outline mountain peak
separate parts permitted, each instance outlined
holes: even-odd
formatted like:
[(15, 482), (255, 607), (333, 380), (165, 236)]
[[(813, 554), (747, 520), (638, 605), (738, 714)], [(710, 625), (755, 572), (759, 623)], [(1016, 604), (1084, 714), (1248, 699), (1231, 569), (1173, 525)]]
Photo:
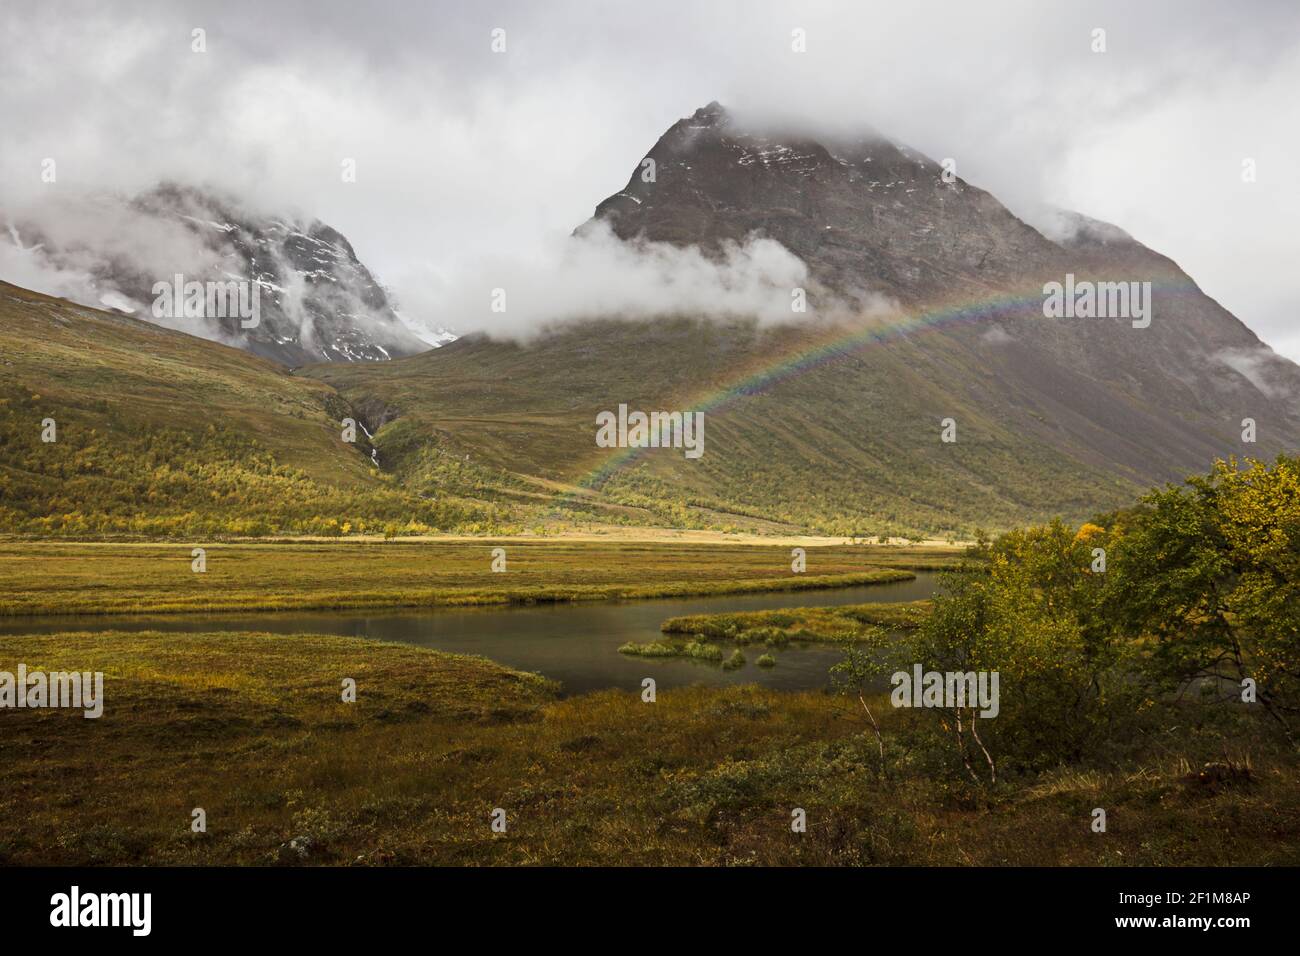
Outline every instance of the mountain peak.
[(712, 126), (722, 125), (730, 120), (730, 115), (726, 108), (715, 100), (695, 111), (690, 120), (693, 124)]
[(807, 264), (812, 280), (851, 300), (866, 288), (905, 302), (920, 301), (953, 282), (1021, 274), (1025, 260), (1056, 249), (986, 193), (945, 172), (939, 163), (864, 126), (852, 134), (824, 134), (796, 124), (741, 123), (716, 100), (669, 127), (638, 164), (625, 188), (598, 205), (594, 217), (607, 223), (617, 236), (713, 248), (758, 234), (774, 239)]
[[(81, 280), (68, 297), (92, 306), (106, 306), (149, 320), (156, 282), (170, 283), (176, 274), (201, 282), (247, 281), (257, 288), (259, 307), (258, 321), (249, 327), (211, 317), (183, 315), (156, 316), (151, 320), (205, 338), (221, 341), (292, 366), (323, 361), (383, 360), (421, 351), (450, 337), (445, 332), (413, 331), (342, 233), (317, 219), (291, 215), (275, 216), (252, 210), (236, 198), (198, 185), (166, 180), (130, 199), (95, 195), (85, 211), (38, 208), (11, 230), (13, 239), (24, 238), (35, 272), (54, 287), (75, 268)], [(99, 249), (85, 239), (105, 229), (132, 240)], [(85, 266), (88, 248), (94, 259)], [(99, 224), (90, 229), (87, 217)]]

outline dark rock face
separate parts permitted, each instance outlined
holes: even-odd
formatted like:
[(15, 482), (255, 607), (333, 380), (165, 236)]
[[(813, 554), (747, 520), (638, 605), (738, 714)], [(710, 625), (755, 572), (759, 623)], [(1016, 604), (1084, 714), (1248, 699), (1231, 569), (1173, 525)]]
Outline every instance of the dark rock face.
[[(1062, 213), (1060, 235), (1050, 239), (1012, 214), (994, 196), (950, 175), (933, 160), (874, 133), (836, 140), (743, 127), (716, 102), (673, 125), (646, 155), (655, 161), (654, 182), (646, 182), (639, 164), (624, 190), (600, 203), (594, 214), (622, 238), (698, 245), (706, 250), (758, 233), (781, 243), (808, 265), (810, 311), (827, 302), (858, 304), (874, 293), (896, 302), (904, 315), (934, 314), (938, 320), (907, 336), (907, 345), (953, 397), (953, 407), (976, 408), (1008, 428), (1032, 436), (1139, 481), (1167, 480), (1204, 467), (1217, 454), (1263, 455), (1300, 446), (1300, 367), (1276, 355), (1171, 261), (1113, 226), (1071, 213)], [(1152, 320), (1148, 328), (1134, 328), (1129, 318), (1044, 318), (1044, 282), (1063, 282), (1069, 273), (1079, 282), (1152, 282)], [(1259, 423), (1258, 444), (1241, 442), (1242, 418)]]
[(625, 190), (599, 204), (596, 214), (624, 238), (640, 235), (659, 241), (708, 244), (723, 239), (741, 241), (754, 230), (776, 239), (809, 265), (816, 280), (844, 295), (869, 282), (872, 290), (909, 302), (948, 288), (954, 281), (1015, 277), (1043, 239), (988, 194), (959, 180), (945, 183), (939, 163), (872, 133), (845, 141), (815, 141), (801, 136), (743, 129), (715, 102), (671, 127), (647, 155), (655, 161), (656, 182), (646, 183), (637, 169)]

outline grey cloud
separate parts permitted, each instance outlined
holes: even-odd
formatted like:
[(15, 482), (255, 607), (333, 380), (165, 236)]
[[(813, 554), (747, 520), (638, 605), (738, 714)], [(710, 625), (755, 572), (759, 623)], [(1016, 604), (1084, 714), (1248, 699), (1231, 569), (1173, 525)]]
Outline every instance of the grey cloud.
[[(1044, 202), (1112, 222), (1178, 261), (1211, 294), (1277, 347), (1300, 359), (1294, 324), (1300, 185), (1290, 173), (1300, 145), (1300, 11), (1291, 3), (1152, 2), (784, 3), (765, 0), (608, 5), (572, 0), (544, 4), (183, 2), (8, 4), (0, 15), (0, 113), (6, 117), (6, 148), (0, 159), (0, 205), (22, 204), (78, 187), (135, 193), (164, 178), (211, 182), (276, 212), (290, 208), (338, 226), (418, 324), (444, 324), (448, 316), (418, 313), (476, 291), (482, 264), (494, 256), (519, 260), (586, 219), (597, 202), (620, 188), (641, 156), (673, 121), (716, 98), (739, 112), (844, 128), (867, 124), (934, 157), (956, 159), (960, 175), (997, 195), (1023, 216)], [(1238, 175), (1243, 156), (1258, 159), (1259, 181), (1245, 186)], [(38, 181), (43, 157), (59, 159), (58, 185)], [(507, 29), (508, 52), (490, 53), (489, 30)], [(208, 53), (190, 53), (190, 30), (207, 29)], [(356, 158), (358, 182), (340, 183), (339, 162)], [(1107, 53), (1089, 51), (1090, 30), (1107, 29)], [(790, 51), (792, 28), (807, 29), (808, 53)], [(431, 295), (429, 275), (464, 292)]]

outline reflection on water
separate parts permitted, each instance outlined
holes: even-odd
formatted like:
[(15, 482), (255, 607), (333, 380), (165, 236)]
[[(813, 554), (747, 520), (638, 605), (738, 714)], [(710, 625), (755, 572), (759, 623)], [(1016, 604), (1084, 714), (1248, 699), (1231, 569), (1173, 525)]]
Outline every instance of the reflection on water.
[[(642, 677), (654, 677), (660, 689), (696, 683), (715, 685), (755, 683), (782, 689), (815, 689), (829, 686), (828, 670), (842, 655), (835, 647), (810, 645), (773, 649), (756, 646), (742, 648), (748, 663), (734, 671), (723, 671), (718, 664), (682, 659), (645, 659), (618, 654), (617, 648), (627, 641), (643, 642), (659, 639), (662, 621), (678, 615), (876, 602), (908, 601), (931, 597), (937, 587), (937, 573), (917, 572), (916, 580), (830, 590), (574, 604), (373, 612), (353, 611), (143, 616), (71, 616), (0, 620), (0, 634), (45, 633), (70, 630), (261, 631), (284, 634), (330, 634), (408, 643), (450, 652), (481, 655), (516, 669), (537, 672), (560, 682), (565, 695), (612, 687), (639, 690)], [(777, 667), (764, 670), (753, 662), (765, 651), (777, 658)]]

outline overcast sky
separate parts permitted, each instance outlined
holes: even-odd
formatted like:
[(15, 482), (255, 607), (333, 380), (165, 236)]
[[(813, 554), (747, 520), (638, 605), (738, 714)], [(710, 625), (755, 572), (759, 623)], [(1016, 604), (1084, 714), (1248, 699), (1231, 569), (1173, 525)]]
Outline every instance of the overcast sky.
[[(590, 217), (596, 203), (622, 187), (645, 152), (672, 122), (714, 99), (743, 112), (765, 112), (839, 125), (863, 122), (936, 158), (955, 157), (960, 174), (1026, 215), (1036, 202), (1054, 203), (1116, 224), (1177, 262), (1278, 351), (1300, 361), (1300, 176), (1300, 5), (1293, 0), (1212, 2), (783, 3), (760, 0), (656, 0), (652, 2), (241, 2), (89, 3), (5, 0), (0, 19), (0, 203), (24, 203), (56, 189), (143, 190), (163, 177), (218, 185), (266, 208), (316, 216), (339, 228), (408, 312), (437, 314), (458, 282), (494, 255), (528, 256)], [(40, 182), (41, 160), (57, 159), (58, 184)], [(356, 183), (341, 182), (342, 159), (356, 159)], [(491, 52), (492, 29), (506, 30), (506, 53)], [(790, 50), (794, 28), (806, 30), (807, 53)], [(1092, 53), (1092, 30), (1106, 29), (1106, 53)], [(191, 51), (195, 28), (206, 30), (206, 53)], [(1245, 158), (1256, 162), (1257, 182), (1241, 181)]]

